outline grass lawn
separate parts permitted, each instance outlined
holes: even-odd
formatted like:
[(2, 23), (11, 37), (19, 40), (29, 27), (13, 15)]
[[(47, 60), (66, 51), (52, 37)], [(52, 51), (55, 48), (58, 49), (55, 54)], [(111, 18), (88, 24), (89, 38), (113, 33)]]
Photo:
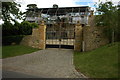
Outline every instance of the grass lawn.
[(118, 76), (118, 44), (119, 44), (120, 44), (120, 41), (119, 43), (118, 42), (114, 44), (109, 44), (100, 48), (94, 50), (89, 52), (74, 52), (74, 64), (76, 68), (76, 70), (81, 72), (82, 73), (86, 76), (90, 78), (117, 78)]
[(32, 48), (27, 46), (19, 45), (12, 45), (8, 46), (2, 46), (2, 58), (4, 58), (16, 56), (30, 53), (34, 52), (39, 50), (40, 49)]

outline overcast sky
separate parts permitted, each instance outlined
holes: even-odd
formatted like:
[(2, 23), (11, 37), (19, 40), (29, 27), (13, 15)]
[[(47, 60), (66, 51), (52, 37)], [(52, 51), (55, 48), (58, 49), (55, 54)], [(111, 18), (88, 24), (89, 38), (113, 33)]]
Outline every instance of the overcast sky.
[[(37, 4), (38, 8), (49, 8), (53, 6), (53, 4), (56, 4), (60, 7), (68, 7), (81, 6), (87, 6), (94, 7), (95, 2), (101, 1), (105, 2), (106, 0), (20, 0), (16, 0), (17, 3), (21, 4), (22, 7), (19, 9), (22, 10), (24, 12), (25, 11), (27, 7), (26, 8), (27, 4)], [(107, 0), (108, 1), (113, 1), (114, 4), (118, 4), (118, 1), (120, 0)]]

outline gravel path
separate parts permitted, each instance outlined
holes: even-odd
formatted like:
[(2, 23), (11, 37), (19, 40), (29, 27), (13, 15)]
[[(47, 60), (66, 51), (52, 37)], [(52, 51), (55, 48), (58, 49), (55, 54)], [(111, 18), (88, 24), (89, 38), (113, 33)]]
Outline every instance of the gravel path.
[(19, 56), (8, 58), (2, 60), (3, 64), (2, 67), (3, 65), (3, 70), (12, 71), (21, 73), (29, 75), (41, 77), (46, 78), (84, 78), (83, 76), (78, 73), (75, 69), (73, 65), (73, 50), (67, 49), (48, 49), (44, 50), (41, 50), (30, 54), (26, 54), (21, 56)]

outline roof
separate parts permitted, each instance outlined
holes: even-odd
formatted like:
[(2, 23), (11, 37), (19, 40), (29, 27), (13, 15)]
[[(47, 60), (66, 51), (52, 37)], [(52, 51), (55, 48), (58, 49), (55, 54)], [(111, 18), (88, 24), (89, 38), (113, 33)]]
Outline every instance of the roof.
[(54, 14), (59, 15), (63, 15), (67, 13), (74, 13), (81, 12), (85, 12), (89, 10), (89, 6), (81, 6), (79, 7), (65, 7), (51, 8), (38, 8), (26, 9), (29, 11), (42, 12), (40, 13), (51, 15), (56, 15)]

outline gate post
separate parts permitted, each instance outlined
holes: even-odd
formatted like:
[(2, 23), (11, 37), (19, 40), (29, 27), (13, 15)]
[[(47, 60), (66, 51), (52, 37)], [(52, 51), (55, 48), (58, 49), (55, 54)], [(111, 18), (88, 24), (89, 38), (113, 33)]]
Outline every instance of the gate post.
[(39, 26), (39, 32), (40, 36), (39, 34), (40, 38), (40, 42), (39, 47), (41, 49), (45, 49), (46, 45), (46, 24), (45, 26), (44, 21), (42, 21), (42, 22)]
[(82, 47), (82, 27), (80, 23), (80, 22), (79, 20), (75, 26), (75, 39), (74, 50), (77, 51), (81, 51)]

